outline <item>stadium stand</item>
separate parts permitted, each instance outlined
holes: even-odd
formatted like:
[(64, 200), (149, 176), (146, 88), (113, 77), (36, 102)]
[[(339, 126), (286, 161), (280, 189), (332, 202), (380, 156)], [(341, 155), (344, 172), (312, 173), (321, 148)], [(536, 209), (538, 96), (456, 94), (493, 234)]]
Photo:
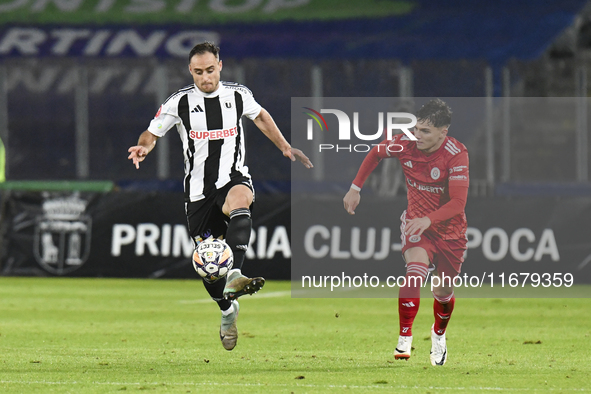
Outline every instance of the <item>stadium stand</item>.
[[(449, 1), (444, 4), (420, 0), (411, 2), (411, 11), (395, 16), (324, 21), (320, 20), (274, 22), (250, 24), (233, 22), (199, 27), (216, 31), (221, 40), (225, 79), (243, 81), (275, 118), (282, 130), (290, 130), (290, 98), (312, 95), (312, 68), (317, 67), (322, 73), (322, 96), (345, 97), (398, 96), (402, 91), (400, 74), (404, 69), (411, 70), (413, 96), (480, 97), (485, 96), (487, 68), (492, 71), (493, 95), (502, 95), (502, 69), (511, 71), (511, 94), (525, 96), (575, 96), (575, 70), (581, 48), (590, 46), (586, 0), (548, 1), (523, 0), (484, 2)], [(63, 57), (55, 56), (43, 46), (42, 56), (30, 57), (13, 51), (0, 57), (0, 65), (5, 71), (9, 138), (8, 179), (72, 179), (80, 176), (76, 169), (75, 139), (77, 103), (75, 74), (78, 67), (87, 68), (90, 152), (88, 179), (115, 179), (123, 186), (134, 180), (151, 179), (156, 171), (156, 161), (147, 161), (141, 173), (130, 166), (119, 147), (130, 145), (158, 107), (155, 66), (166, 66), (169, 92), (188, 83), (185, 60), (153, 57), (136, 59), (128, 53), (112, 59), (102, 53), (95, 59), (82, 60), (74, 53)], [(289, 162), (269, 167), (264, 153), (270, 145), (260, 133), (252, 132), (248, 135), (250, 168), (259, 181), (286, 183), (290, 178)], [(180, 144), (174, 136), (169, 141), (169, 179), (182, 173), (182, 161), (179, 157)], [(482, 145), (482, 132), (475, 128), (461, 136), (479, 155)], [(514, 175), (515, 180), (540, 180), (534, 168), (523, 173), (521, 167)], [(482, 163), (475, 161), (474, 178), (483, 177)], [(566, 147), (573, 141), (566, 133), (560, 136)], [(13, 25), (0, 25), (0, 37)], [(541, 143), (554, 143), (555, 136), (542, 138)], [(571, 164), (566, 165), (554, 178), (561, 178)], [(138, 30), (145, 34), (151, 29), (145, 26)], [(516, 139), (529, 139), (526, 132)], [(553, 133), (549, 130), (541, 132), (545, 136)], [(49, 144), (60, 149), (45, 149)]]

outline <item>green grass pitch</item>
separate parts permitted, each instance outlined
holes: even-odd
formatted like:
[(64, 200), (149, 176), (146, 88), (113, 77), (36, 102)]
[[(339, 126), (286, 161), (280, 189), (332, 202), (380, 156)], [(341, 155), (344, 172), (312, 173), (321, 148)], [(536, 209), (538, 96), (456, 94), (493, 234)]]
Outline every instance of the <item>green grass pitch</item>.
[(0, 393), (119, 393), (124, 392), (203, 393), (371, 393), (408, 392), (430, 393), (447, 392), (591, 392), (591, 300), (584, 298), (544, 299), (459, 299), (447, 333), (449, 360), (444, 367), (432, 367), (429, 362), (429, 332), (432, 321), (432, 299), (424, 299), (414, 326), (413, 357), (408, 361), (395, 361), (393, 355), (397, 340), (397, 305), (395, 299), (291, 299), (289, 282), (268, 282), (264, 290), (254, 296), (241, 298), (238, 345), (231, 353), (223, 349), (218, 337), (220, 314), (198, 280), (133, 280), (111, 279), (19, 278), (0, 278)]

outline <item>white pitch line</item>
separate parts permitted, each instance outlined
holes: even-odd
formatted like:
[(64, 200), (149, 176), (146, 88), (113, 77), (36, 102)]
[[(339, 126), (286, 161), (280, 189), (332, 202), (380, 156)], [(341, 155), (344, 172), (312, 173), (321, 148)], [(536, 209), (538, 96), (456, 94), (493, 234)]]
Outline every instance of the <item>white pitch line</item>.
[[(291, 295), (291, 291), (279, 291), (277, 292), (258, 293), (254, 296), (258, 299), (261, 298), (276, 298), (283, 297)], [(207, 303), (212, 302), (211, 298), (205, 298), (207, 299), (185, 300), (179, 300), (179, 303), (184, 304), (194, 304)]]
[(260, 294), (257, 293), (255, 296), (257, 299), (260, 298), (275, 298), (289, 296), (291, 295), (291, 291), (279, 291), (277, 292), (268, 292), (266, 293), (264, 292)]
[(335, 385), (293, 384), (255, 383), (204, 382), (145, 382), (141, 383), (135, 382), (92, 382), (64, 381), (60, 382), (42, 381), (20, 381), (0, 380), (0, 384), (28, 384), (63, 385), (110, 385), (133, 386), (149, 386), (158, 385), (181, 386), (225, 386), (248, 387), (299, 387), (314, 388), (318, 389), (323, 388), (356, 389), (379, 389), (383, 390), (402, 389), (446, 390), (455, 391), (462, 390), (505, 391), (577, 391), (586, 392), (591, 390), (584, 388), (570, 388), (566, 389), (560, 388), (514, 388), (492, 387), (455, 387), (425, 386), (387, 385)]

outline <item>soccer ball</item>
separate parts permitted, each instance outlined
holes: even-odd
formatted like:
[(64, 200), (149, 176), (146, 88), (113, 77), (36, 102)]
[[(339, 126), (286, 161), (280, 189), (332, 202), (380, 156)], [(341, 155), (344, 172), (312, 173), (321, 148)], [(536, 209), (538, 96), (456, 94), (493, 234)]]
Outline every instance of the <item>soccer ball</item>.
[(233, 266), (233, 254), (231, 249), (227, 243), (222, 240), (210, 238), (200, 242), (194, 252), (192, 260), (194, 268), (201, 277), (210, 282), (223, 278)]

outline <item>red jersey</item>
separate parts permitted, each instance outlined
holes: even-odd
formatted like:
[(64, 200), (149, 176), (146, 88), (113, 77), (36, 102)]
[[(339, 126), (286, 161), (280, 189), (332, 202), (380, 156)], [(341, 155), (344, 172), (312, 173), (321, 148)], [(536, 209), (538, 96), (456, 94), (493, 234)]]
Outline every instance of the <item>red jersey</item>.
[(469, 162), (467, 148), (454, 138), (447, 136), (439, 149), (428, 155), (417, 149), (416, 142), (411, 140), (404, 134), (398, 134), (390, 141), (384, 141), (372, 149), (364, 161), (353, 183), (357, 187), (361, 188), (371, 172), (383, 158), (398, 158), (402, 166), (406, 179), (408, 205), (406, 215), (407, 220), (428, 216), (432, 223), (427, 231), (434, 231), (445, 240), (465, 238), (467, 223), (464, 210), (469, 182)]

